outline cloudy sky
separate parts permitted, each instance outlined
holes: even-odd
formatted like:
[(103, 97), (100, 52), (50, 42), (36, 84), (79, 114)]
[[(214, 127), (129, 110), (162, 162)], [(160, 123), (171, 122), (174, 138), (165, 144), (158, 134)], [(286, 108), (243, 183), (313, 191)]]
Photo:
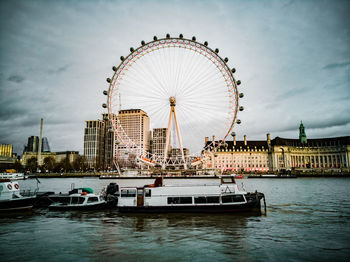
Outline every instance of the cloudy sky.
[(329, 137), (350, 135), (350, 1), (188, 1), (22, 1), (0, 1), (0, 143), (14, 144), (15, 152), (21, 154), (28, 136), (39, 135), (40, 118), (44, 117), (44, 135), (48, 137), (52, 151), (74, 150), (83, 151), (83, 132), (85, 120), (98, 119), (103, 111), (101, 104), (106, 101), (101, 92), (108, 88), (105, 78), (112, 75), (111, 66), (119, 64), (119, 56), (127, 55), (130, 47), (137, 47), (141, 40), (150, 41), (154, 35), (163, 36), (167, 33), (174, 35), (181, 33), (188, 37), (196, 36), (198, 41), (208, 41), (210, 46), (220, 48), (220, 55), (230, 57), (229, 66), (237, 69), (237, 77), (243, 81), (240, 90), (246, 94), (242, 103), (246, 109), (240, 116), (242, 124), (235, 130), (240, 140), (245, 133), (251, 139), (265, 139), (268, 132), (275, 136), (297, 138), (299, 122), (303, 121), (309, 138)]

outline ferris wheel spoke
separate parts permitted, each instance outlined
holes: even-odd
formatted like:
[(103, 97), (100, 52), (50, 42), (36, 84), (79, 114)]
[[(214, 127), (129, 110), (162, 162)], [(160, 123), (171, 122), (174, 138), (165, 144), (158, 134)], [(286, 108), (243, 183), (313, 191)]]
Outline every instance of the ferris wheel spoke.
[(192, 83), (195, 83), (200, 79), (198, 75), (202, 70), (203, 72), (203, 68), (200, 67), (200, 63), (202, 62), (202, 63), (204, 62), (197, 58), (197, 64), (196, 64), (189, 69), (186, 80), (184, 80), (183, 85), (181, 89), (182, 92), (184, 92), (194, 84)]
[(164, 72), (163, 68), (164, 68), (160, 63), (161, 60), (157, 57), (159, 57), (158, 54), (160, 53), (158, 49), (157, 51), (154, 52), (154, 57), (152, 56), (150, 56), (150, 59), (155, 66), (154, 68), (156, 71), (156, 75), (158, 76), (160, 84), (161, 82), (163, 87), (165, 91), (167, 86), (167, 81), (166, 81)]
[(140, 71), (143, 71), (146, 77), (144, 80), (145, 82), (143, 83), (147, 83), (151, 80), (154, 86), (154, 88), (158, 88), (157, 89), (162, 91), (163, 93), (167, 95), (167, 91), (166, 89), (156, 76), (158, 75), (156, 74), (158, 73), (154, 72), (154, 68), (152, 66), (152, 62), (146, 60), (143, 66), (139, 66)]
[[(118, 119), (118, 107), (123, 103), (123, 108), (139, 108), (146, 112), (150, 119), (150, 127), (166, 127), (172, 107), (169, 107), (169, 99), (172, 95), (177, 103), (173, 107), (177, 113), (177, 120), (184, 143), (184, 147), (190, 147), (192, 153), (195, 151), (202, 152), (204, 143), (204, 136), (215, 135), (222, 140), (231, 129), (236, 117), (238, 105), (238, 93), (229, 68), (217, 54), (205, 46), (194, 41), (175, 38), (167, 38), (146, 43), (135, 53), (123, 61), (119, 71), (114, 76), (108, 92), (108, 112), (116, 113), (117, 117), (114, 121), (118, 139), (122, 140), (125, 145), (123, 150), (151, 157), (157, 161), (163, 162), (163, 158), (154, 156), (141, 150), (138, 144), (127, 136)], [(174, 147), (178, 147), (178, 135), (172, 123), (171, 138)], [(173, 165), (181, 163), (180, 159), (170, 158), (165, 161)]]
[(186, 91), (186, 93), (184, 93), (184, 95), (189, 94), (192, 92), (196, 92), (194, 91), (198, 88), (202, 89), (206, 89), (207, 86), (212, 86), (215, 84), (213, 83), (218, 84), (219, 75), (216, 71), (215, 73), (209, 74), (208, 74), (201, 79), (199, 79), (193, 84), (191, 90), (189, 87)]

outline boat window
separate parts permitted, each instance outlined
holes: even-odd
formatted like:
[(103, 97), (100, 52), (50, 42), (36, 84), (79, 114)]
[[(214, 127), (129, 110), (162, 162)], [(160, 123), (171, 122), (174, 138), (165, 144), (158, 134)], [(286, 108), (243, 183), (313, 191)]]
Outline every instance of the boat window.
[(206, 201), (206, 197), (196, 197), (194, 198), (195, 204), (202, 204), (205, 203), (203, 204), (208, 203)]
[(71, 200), (72, 205), (73, 204), (77, 204), (79, 200), (79, 197), (72, 197)]
[(180, 204), (192, 204), (192, 197), (180, 197)]
[(145, 192), (145, 197), (151, 197), (151, 189), (146, 189)]
[(121, 197), (136, 197), (136, 189), (122, 189), (121, 192)]
[(222, 181), (223, 185), (225, 183), (235, 183), (234, 178), (232, 177), (222, 177)]
[(167, 201), (169, 205), (170, 204), (192, 204), (192, 197), (168, 197)]
[(87, 202), (89, 203), (94, 202), (98, 202), (98, 197), (89, 197)]
[(82, 204), (84, 202), (85, 198), (81, 197), (72, 197), (71, 202), (71, 204)]
[(227, 196), (222, 196), (222, 203), (226, 203), (239, 202), (244, 202), (244, 200), (243, 195), (225, 195)]
[(233, 195), (233, 202), (244, 202), (244, 198), (243, 195)]
[(232, 195), (225, 195), (227, 196), (222, 196), (222, 203), (232, 203), (233, 201)]
[(219, 196), (210, 196), (208, 197), (207, 198), (207, 203), (219, 203), (220, 201), (220, 200)]

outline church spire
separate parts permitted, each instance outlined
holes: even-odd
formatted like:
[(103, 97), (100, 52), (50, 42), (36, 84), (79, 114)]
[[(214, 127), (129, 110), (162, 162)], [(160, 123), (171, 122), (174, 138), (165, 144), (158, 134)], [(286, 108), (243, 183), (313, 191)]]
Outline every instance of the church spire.
[(299, 139), (301, 143), (301, 144), (305, 144), (307, 143), (307, 139), (305, 131), (305, 128), (302, 122), (302, 120), (299, 128)]

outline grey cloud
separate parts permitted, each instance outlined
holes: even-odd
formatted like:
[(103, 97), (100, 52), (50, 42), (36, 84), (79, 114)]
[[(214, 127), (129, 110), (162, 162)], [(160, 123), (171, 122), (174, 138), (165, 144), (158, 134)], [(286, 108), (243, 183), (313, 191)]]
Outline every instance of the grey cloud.
[[(348, 108), (348, 73), (338, 69), (349, 69), (350, 59), (344, 55), (350, 53), (349, 37), (344, 33), (348, 30), (343, 20), (350, 5), (345, 1), (321, 1), (316, 4), (312, 1), (205, 1), (180, 1), (171, 2), (147, 1), (130, 2), (126, 1), (101, 1), (97, 4), (93, 1), (0, 1), (0, 38), (5, 40), (0, 42), (0, 138), (4, 142), (17, 144), (20, 149), (28, 136), (39, 134), (40, 117), (44, 117), (44, 129), (49, 139), (57, 148), (82, 149), (84, 120), (101, 118), (101, 104), (105, 102), (101, 90), (106, 88), (105, 76), (111, 74), (111, 66), (119, 62), (119, 57), (142, 39), (151, 39), (154, 34), (165, 35), (168, 31), (172, 35), (178, 35), (180, 30), (187, 37), (195, 34), (200, 41), (206, 40), (214, 47), (218, 47), (221, 53), (231, 58), (229, 63), (238, 69), (237, 75), (243, 84), (239, 88), (247, 95), (240, 101), (247, 109), (239, 116), (243, 124), (235, 130), (238, 136), (253, 133), (264, 139), (267, 132), (281, 136), (283, 130), (297, 136), (300, 119), (304, 121), (306, 128), (319, 132), (320, 136), (326, 136), (332, 126), (333, 137), (350, 131), (348, 112), (344, 109)], [(210, 124), (201, 123), (197, 128), (210, 130)], [(329, 77), (324, 70), (333, 70), (337, 73)], [(196, 132), (190, 131), (189, 140)], [(215, 7), (220, 3), (220, 11)], [(345, 10), (342, 16), (339, 10)]]
[(327, 65), (322, 68), (328, 70), (334, 69), (346, 67), (350, 65), (350, 61), (346, 62), (340, 63), (335, 63), (327, 64)]
[(13, 75), (7, 78), (7, 80), (11, 82), (18, 83), (22, 83), (25, 79), (23, 76), (17, 75)]
[(67, 70), (70, 66), (71, 65), (67, 64), (66, 65), (59, 67), (56, 69), (52, 69), (48, 70), (48, 73), (51, 74), (58, 74), (63, 72)]
[[(306, 129), (324, 129), (334, 127), (339, 127), (348, 125), (350, 122), (350, 117), (346, 116), (342, 118), (337, 118), (326, 120), (325, 119), (311, 120), (303, 121), (303, 123)], [(296, 131), (299, 126), (299, 124), (293, 123), (293, 124), (286, 126), (284, 126), (284, 128), (272, 130), (272, 132), (277, 132)]]

